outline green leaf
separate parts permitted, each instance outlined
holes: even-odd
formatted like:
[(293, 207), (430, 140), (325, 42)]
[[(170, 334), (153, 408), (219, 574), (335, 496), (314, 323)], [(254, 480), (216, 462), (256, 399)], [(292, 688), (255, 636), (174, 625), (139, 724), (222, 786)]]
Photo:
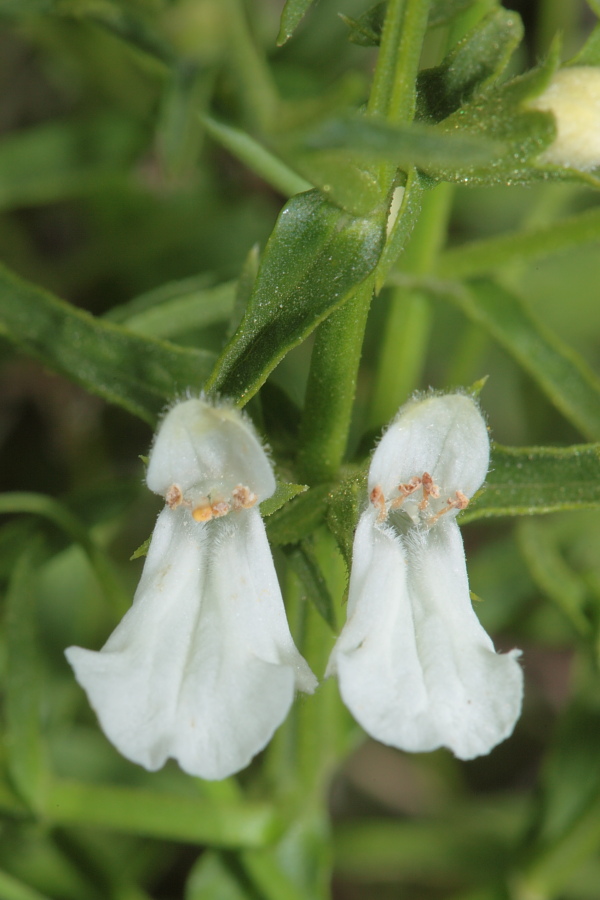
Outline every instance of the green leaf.
[(367, 500), (367, 479), (369, 463), (367, 461), (361, 469), (357, 469), (350, 475), (343, 480), (337, 490), (331, 495), (327, 515), (327, 524), (336, 539), (349, 571), (351, 567), (354, 535), (360, 512)]
[(316, 556), (309, 540), (304, 540), (299, 544), (292, 547), (286, 552), (286, 556), (292, 568), (302, 583), (309, 599), (331, 629), (336, 629), (336, 621), (333, 601), (325, 580), (319, 566)]
[(378, 46), (380, 42), (384, 22), (387, 9), (387, 0), (382, 0), (382, 2), (377, 3), (356, 19), (354, 19), (341, 13), (338, 14), (344, 23), (348, 26), (349, 30), (348, 38), (351, 42), (360, 46)]
[(573, 509), (600, 508), (600, 444), (583, 444), (563, 448), (547, 447), (513, 448), (494, 445), (489, 473), (483, 490), (476, 494), (466, 510), (460, 514), (459, 521), (463, 523), (492, 516), (516, 516), (540, 514)]
[(48, 496), (31, 492), (9, 492), (0, 494), (0, 514), (27, 514), (37, 516), (50, 521), (59, 528), (73, 541), (80, 545), (87, 556), (100, 586), (109, 602), (121, 612), (129, 606), (129, 601), (124, 594), (122, 587), (113, 570), (111, 562), (102, 549), (98, 546), (88, 530), (78, 518), (60, 502)]
[(202, 121), (209, 136), (285, 197), (291, 196), (312, 189), (312, 184), (285, 164), (280, 158), (276, 156), (251, 136), (245, 132), (207, 116), (202, 116)]
[[(326, 514), (326, 506), (330, 488), (328, 485), (318, 485), (307, 490), (288, 503), (271, 516), (266, 523), (268, 537), (271, 543), (276, 546), (291, 544), (297, 544), (314, 532), (323, 521)], [(263, 513), (264, 502), (260, 507)]]
[(151, 543), (152, 536), (150, 536), (133, 552), (129, 558), (129, 561), (133, 561), (139, 558), (146, 557)]
[(54, 825), (93, 826), (160, 839), (225, 847), (260, 847), (271, 842), (279, 830), (279, 824), (271, 806), (263, 803), (230, 801), (217, 802), (207, 797), (171, 794), (127, 787), (91, 784), (62, 779), (52, 782), (48, 787), (44, 812), (46, 821)]
[(283, 507), (296, 496), (305, 492), (308, 490), (308, 486), (301, 484), (278, 482), (275, 492), (272, 496), (260, 504), (260, 509), (262, 517), (269, 517)]
[(33, 888), (3, 871), (0, 871), (0, 896), (5, 900), (51, 900), (48, 895), (40, 893)]
[(222, 854), (209, 850), (203, 854), (193, 867), (186, 883), (185, 900), (237, 900), (248, 900), (248, 893), (244, 886), (240, 883), (231, 869), (227, 864)]
[(162, 74), (166, 66), (173, 67), (176, 62), (175, 54), (170, 46), (163, 40), (158, 31), (154, 31), (142, 16), (136, 14), (138, 10), (123, 8), (123, 3), (104, 0), (55, 0), (56, 12), (65, 17), (70, 16), (77, 20), (85, 17), (122, 40), (134, 50), (143, 54), (145, 58), (156, 64)]
[(326, 201), (317, 191), (295, 196), (284, 208), (265, 249), (254, 288), (244, 319), (221, 355), (206, 388), (232, 397), (240, 404), (247, 402), (260, 387), (272, 370), (288, 351), (307, 337), (321, 321), (342, 304), (352, 290), (368, 276), (377, 264), (384, 239), (383, 215), (361, 218), (352, 217)]
[(467, 289), (458, 291), (452, 295), (465, 314), (491, 334), (531, 376), (568, 421), (572, 423), (590, 440), (600, 440), (600, 381), (580, 356), (533, 317), (520, 298), (494, 283), (482, 281), (469, 284)]
[(595, 207), (552, 224), (468, 243), (442, 252), (438, 257), (437, 272), (440, 276), (459, 279), (480, 275), (514, 262), (524, 262), (551, 255), (560, 250), (600, 240), (600, 208)]
[(12, 783), (20, 796), (32, 810), (40, 810), (45, 784), (45, 769), (41, 730), (41, 694), (42, 676), (40, 668), (40, 651), (37, 644), (35, 590), (41, 547), (37, 541), (17, 560), (7, 593), (5, 619), (7, 649), (6, 682), (5, 688), (7, 764)]
[(562, 837), (577, 820), (589, 808), (590, 800), (600, 797), (600, 768), (596, 765), (600, 752), (600, 713), (592, 695), (591, 702), (583, 697), (576, 698), (558, 722), (550, 747), (541, 772), (541, 787), (542, 813), (533, 843), (541, 848)]
[(139, 334), (157, 338), (174, 338), (185, 335), (194, 330), (201, 329), (213, 324), (227, 321), (233, 312), (235, 298), (236, 282), (229, 282), (212, 287), (197, 288), (194, 284), (194, 278), (187, 281), (162, 286), (112, 311), (103, 319), (122, 323), (124, 327)]
[(517, 13), (503, 9), (495, 9), (478, 23), (451, 51), (439, 66), (422, 71), (417, 82), (419, 115), (436, 122), (445, 118), (469, 100), (476, 91), (499, 77), (523, 36), (523, 28), (521, 20)]
[(568, 63), (569, 66), (596, 66), (600, 65), (600, 24), (596, 24), (594, 28), (582, 47), (578, 52)]
[(404, 169), (414, 165), (431, 174), (452, 169), (459, 171), (493, 162), (503, 150), (502, 145), (481, 135), (477, 136), (457, 132), (447, 133), (433, 126), (418, 123), (409, 125), (394, 124), (370, 117), (354, 115), (336, 119), (330, 119), (302, 137), (303, 146), (312, 151), (343, 148), (367, 159), (391, 161), (397, 166)]
[(131, 118), (103, 114), (83, 121), (53, 122), (6, 135), (0, 142), (0, 209), (50, 203), (91, 191), (104, 189), (118, 178), (126, 176), (131, 165), (143, 145), (144, 134)]
[(117, 325), (101, 320), (55, 297), (0, 266), (0, 334), (19, 346), (29, 355), (88, 390), (138, 416), (153, 426), (165, 403), (188, 389), (197, 390), (201, 387), (214, 357), (209, 352), (183, 348), (164, 342), (136, 335)]
[(289, 40), (298, 25), (314, 1), (315, 0), (286, 0), (286, 2), (281, 16), (279, 33), (277, 39), (277, 45), (281, 46)]
[(517, 534), (521, 551), (528, 565), (532, 577), (536, 584), (565, 616), (578, 634), (587, 637), (591, 635), (591, 624), (585, 613), (585, 606), (587, 602), (587, 592), (584, 581), (567, 565), (560, 552), (557, 542), (544, 524), (535, 520), (519, 522)]

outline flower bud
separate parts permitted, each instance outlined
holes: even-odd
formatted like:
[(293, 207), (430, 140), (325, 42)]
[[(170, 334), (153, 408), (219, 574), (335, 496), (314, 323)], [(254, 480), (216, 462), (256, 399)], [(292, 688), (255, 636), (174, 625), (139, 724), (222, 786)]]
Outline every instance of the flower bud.
[(590, 171), (600, 165), (600, 68), (590, 66), (567, 67), (556, 72), (545, 91), (528, 104), (535, 109), (551, 112), (554, 116), (557, 130), (557, 137), (539, 157), (540, 162), (586, 171)]

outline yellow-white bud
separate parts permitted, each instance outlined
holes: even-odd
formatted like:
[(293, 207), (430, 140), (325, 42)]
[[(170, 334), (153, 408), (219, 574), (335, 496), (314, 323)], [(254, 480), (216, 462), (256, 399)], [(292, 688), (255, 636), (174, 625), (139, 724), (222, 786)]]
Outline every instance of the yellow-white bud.
[(561, 69), (555, 73), (549, 85), (543, 93), (530, 102), (531, 107), (554, 114), (558, 135), (552, 143), (539, 157), (540, 162), (588, 171), (600, 166), (600, 68), (589, 66), (581, 66)]

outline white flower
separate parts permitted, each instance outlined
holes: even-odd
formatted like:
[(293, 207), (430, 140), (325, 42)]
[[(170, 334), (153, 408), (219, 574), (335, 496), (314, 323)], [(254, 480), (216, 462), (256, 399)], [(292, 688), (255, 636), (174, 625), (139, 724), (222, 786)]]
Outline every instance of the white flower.
[(172, 756), (186, 772), (208, 779), (221, 779), (243, 768), (266, 745), (287, 714), (296, 688), (312, 693), (317, 681), (292, 641), (262, 519), (256, 504), (271, 495), (276, 487), (271, 465), (247, 418), (230, 406), (212, 406), (201, 399), (189, 399), (174, 406), (163, 420), (151, 452), (146, 484), (168, 503), (159, 516), (133, 605), (99, 653), (71, 646), (65, 653), (99, 718), (104, 733), (124, 756), (154, 771)]
[(540, 162), (573, 168), (583, 171), (589, 171), (600, 166), (600, 68), (591, 66), (574, 66), (558, 70), (553, 76), (548, 86), (539, 96), (528, 102), (531, 107), (554, 114), (557, 131), (557, 137), (539, 157)]
[(517, 659), (519, 651), (499, 656), (472, 609), (462, 539), (455, 518), (486, 477), (489, 461), (489, 441), (485, 423), (474, 401), (461, 393), (412, 401), (402, 408), (375, 450), (369, 473), (369, 506), (361, 516), (355, 536), (347, 618), (330, 659), (327, 674), (337, 673), (343, 700), (363, 728), (378, 741), (409, 751), (429, 751), (444, 745), (462, 760), (485, 754), (511, 733), (521, 710), (523, 673)]

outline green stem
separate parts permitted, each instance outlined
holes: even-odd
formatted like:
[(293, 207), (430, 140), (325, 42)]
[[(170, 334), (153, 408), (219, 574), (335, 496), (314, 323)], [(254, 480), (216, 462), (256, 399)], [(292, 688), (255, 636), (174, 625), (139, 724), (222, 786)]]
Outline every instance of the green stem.
[(226, 0), (226, 4), (231, 44), (229, 58), (239, 89), (239, 95), (242, 99), (246, 121), (262, 130), (268, 130), (273, 120), (279, 101), (276, 89), (269, 69), (263, 56), (258, 50), (251, 34), (243, 0)]
[(335, 479), (344, 456), (351, 417), (364, 332), (373, 289), (373, 278), (369, 277), (341, 308), (331, 314), (317, 330), (305, 398), (305, 411), (302, 419), (298, 463), (299, 477), (309, 483), (324, 482)]
[[(391, 295), (371, 405), (369, 424), (374, 428), (382, 426), (394, 415), (398, 408), (418, 385), (429, 335), (431, 317), (429, 299), (419, 290), (399, 287)], [(422, 195), (421, 215), (402, 258), (402, 270), (414, 274), (424, 274), (430, 271), (445, 237), (452, 196), (452, 185), (442, 184), (435, 189)]]
[[(301, 429), (299, 467), (302, 477), (311, 482), (327, 481), (336, 477), (345, 452), (357, 379), (358, 367), (369, 307), (375, 281), (370, 277), (342, 307), (329, 317), (318, 329), (312, 357)], [(381, 45), (368, 108), (369, 114), (384, 116), (391, 121), (411, 121), (414, 113), (416, 79), (430, 0), (390, 0), (386, 14)], [(387, 193), (391, 188), (395, 174), (393, 167), (386, 163), (379, 171), (380, 182)]]

